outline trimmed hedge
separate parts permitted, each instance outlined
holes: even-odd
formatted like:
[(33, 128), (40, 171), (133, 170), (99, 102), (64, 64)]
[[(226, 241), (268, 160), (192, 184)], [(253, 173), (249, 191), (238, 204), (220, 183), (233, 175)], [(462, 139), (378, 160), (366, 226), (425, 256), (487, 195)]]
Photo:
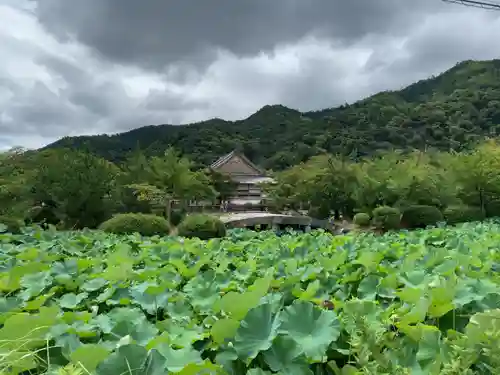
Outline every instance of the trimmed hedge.
[(213, 238), (220, 238), (226, 236), (226, 228), (223, 222), (214, 216), (199, 214), (194, 214), (186, 217), (177, 228), (179, 236), (190, 238), (196, 237), (205, 240)]
[(353, 219), (354, 224), (355, 224), (360, 227), (366, 227), (370, 226), (370, 215), (366, 213), (362, 212), (360, 212), (356, 214)]
[(399, 209), (387, 206), (383, 206), (373, 209), (373, 217), (372, 222), (378, 229), (387, 230), (397, 229), (400, 228), (401, 218), (401, 214)]
[(6, 231), (13, 234), (17, 234), (21, 233), (21, 229), (24, 227), (24, 223), (20, 220), (13, 218), (5, 216), (0, 216), (0, 224), (2, 224), (6, 226)]
[(486, 219), (480, 207), (469, 206), (465, 205), (448, 206), (444, 211), (444, 216), (447, 223), (452, 225), (465, 222), (480, 221)]
[(149, 236), (158, 235), (162, 236), (170, 234), (170, 226), (168, 222), (165, 218), (151, 214), (133, 213), (128, 213), (124, 214), (119, 214), (104, 222), (98, 228), (108, 233), (121, 234), (125, 234), (138, 233), (144, 236)]
[(401, 220), (405, 227), (412, 229), (413, 228), (424, 228), (430, 225), (435, 225), (439, 222), (444, 221), (444, 217), (442, 213), (438, 208), (434, 206), (424, 205), (413, 205), (406, 207), (403, 211)]

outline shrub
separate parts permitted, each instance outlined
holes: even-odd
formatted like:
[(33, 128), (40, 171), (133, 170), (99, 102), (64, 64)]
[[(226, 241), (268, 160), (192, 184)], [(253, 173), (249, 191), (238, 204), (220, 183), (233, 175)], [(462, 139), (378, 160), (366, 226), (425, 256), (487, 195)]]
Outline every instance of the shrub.
[(400, 227), (401, 215), (400, 211), (396, 208), (391, 207), (387, 206), (383, 206), (373, 209), (373, 217), (372, 221), (375, 226), (379, 229), (387, 230), (396, 229)]
[(356, 214), (353, 219), (354, 224), (355, 224), (360, 227), (368, 227), (370, 224), (370, 215), (366, 213), (362, 212), (360, 212)]
[(445, 219), (448, 224), (456, 224), (465, 222), (478, 221), (482, 220), (485, 218), (483, 213), (480, 207), (469, 206), (465, 205), (448, 206), (444, 211), (444, 215)]
[(124, 214), (119, 214), (104, 222), (98, 228), (106, 232), (118, 234), (128, 234), (137, 232), (138, 233), (145, 236), (162, 235), (168, 235), (170, 231), (170, 226), (167, 220), (162, 217), (150, 214), (134, 213), (126, 213)]
[(197, 237), (203, 240), (207, 240), (211, 238), (220, 238), (226, 236), (226, 228), (223, 222), (214, 216), (199, 214), (190, 215), (185, 218), (178, 227), (178, 235), (187, 238)]
[(181, 209), (175, 209), (170, 212), (170, 224), (173, 226), (177, 226), (183, 221), (186, 216), (186, 211)]
[(24, 225), (24, 223), (20, 220), (13, 218), (5, 216), (0, 216), (0, 224), (2, 224), (6, 227), (6, 231), (13, 234), (17, 234), (21, 233), (21, 229)]
[(438, 208), (434, 206), (422, 205), (410, 205), (403, 210), (402, 216), (401, 220), (406, 228), (424, 228), (430, 225), (434, 225), (440, 222), (444, 221), (444, 217), (442, 213)]

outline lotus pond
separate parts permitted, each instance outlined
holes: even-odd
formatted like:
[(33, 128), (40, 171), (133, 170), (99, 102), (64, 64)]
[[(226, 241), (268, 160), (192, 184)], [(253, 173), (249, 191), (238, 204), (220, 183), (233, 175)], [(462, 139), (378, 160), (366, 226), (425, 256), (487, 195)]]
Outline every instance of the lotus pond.
[(0, 234), (0, 374), (118, 375), (203, 374), (239, 375), (400, 374), (500, 374), (500, 279), (499, 268), (500, 224), (491, 222), (392, 234), (334, 236), (321, 232), (278, 236), (269, 232), (232, 231), (225, 240), (201, 241), (170, 237), (115, 236), (96, 231), (63, 233), (31, 229), (20, 235)]

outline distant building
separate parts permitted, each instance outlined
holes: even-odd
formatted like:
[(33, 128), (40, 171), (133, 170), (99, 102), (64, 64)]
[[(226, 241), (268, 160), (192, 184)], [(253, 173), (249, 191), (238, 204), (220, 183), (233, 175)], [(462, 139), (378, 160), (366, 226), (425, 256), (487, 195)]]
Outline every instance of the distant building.
[(266, 176), (264, 171), (253, 163), (244, 155), (236, 151), (233, 151), (228, 154), (219, 158), (209, 168), (214, 171), (225, 175), (237, 183), (237, 187), (234, 193), (230, 198), (228, 202), (230, 209), (240, 210), (251, 206), (260, 207), (264, 206), (265, 195), (260, 185), (263, 183), (275, 182), (272, 178)]

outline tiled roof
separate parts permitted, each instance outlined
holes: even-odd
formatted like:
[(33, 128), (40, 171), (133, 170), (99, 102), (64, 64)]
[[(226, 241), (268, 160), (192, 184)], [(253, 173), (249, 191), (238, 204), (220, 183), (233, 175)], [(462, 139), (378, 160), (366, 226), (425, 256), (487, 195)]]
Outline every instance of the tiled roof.
[(235, 153), (235, 151), (233, 151), (221, 157), (211, 164), (210, 168), (215, 169), (213, 168), (217, 168), (222, 165), (230, 159)]
[(246, 163), (256, 170), (263, 174), (264, 174), (264, 171), (253, 163), (244, 155), (240, 153), (235, 150), (234, 150), (229, 153), (221, 157), (214, 162), (209, 168), (214, 169), (218, 168), (224, 164), (228, 161), (234, 156), (238, 156)]

